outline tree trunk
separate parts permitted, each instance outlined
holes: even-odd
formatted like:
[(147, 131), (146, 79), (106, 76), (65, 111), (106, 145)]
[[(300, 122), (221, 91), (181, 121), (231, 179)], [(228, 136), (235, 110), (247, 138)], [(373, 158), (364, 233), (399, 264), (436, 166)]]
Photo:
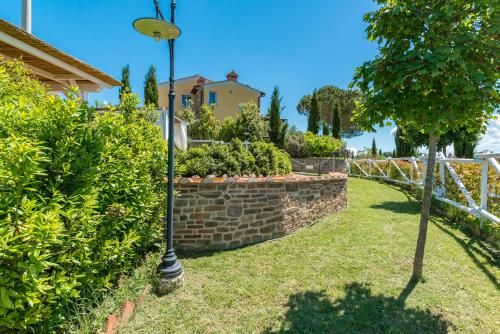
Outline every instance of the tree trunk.
[(413, 267), (413, 274), (412, 279), (415, 281), (420, 281), (422, 277), (423, 260), (425, 248), (428, 222), (431, 204), (435, 162), (437, 139), (434, 135), (431, 135), (429, 139), (429, 152), (427, 164), (426, 175), (423, 193), (419, 231)]

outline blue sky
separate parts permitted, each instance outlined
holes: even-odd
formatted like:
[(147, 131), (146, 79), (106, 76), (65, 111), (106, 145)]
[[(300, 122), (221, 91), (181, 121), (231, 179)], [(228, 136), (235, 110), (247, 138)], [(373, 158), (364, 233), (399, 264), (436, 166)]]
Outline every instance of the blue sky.
[[(182, 36), (176, 43), (176, 77), (184, 77), (198, 73), (213, 80), (223, 80), (227, 72), (234, 70), (240, 74), (239, 81), (268, 93), (263, 100), (263, 113), (267, 112), (270, 95), (275, 84), (280, 87), (285, 107), (284, 117), (300, 129), (306, 129), (307, 119), (297, 114), (296, 105), (301, 97), (324, 85), (331, 84), (344, 88), (348, 86), (356, 67), (375, 56), (377, 52), (375, 44), (368, 41), (364, 30), (366, 26), (362, 19), (363, 14), (375, 8), (373, 1), (310, 0), (177, 0), (177, 23), (182, 31)], [(104, 71), (119, 80), (122, 66), (130, 63), (132, 90), (142, 96), (144, 76), (150, 64), (157, 66), (159, 81), (166, 81), (168, 74), (167, 44), (154, 41), (137, 33), (132, 27), (133, 19), (154, 15), (153, 0), (32, 0), (33, 34), (60, 49)], [(361, 149), (365, 146), (370, 146), (373, 137), (384, 151), (393, 151), (394, 141), (389, 128), (383, 128), (375, 134), (370, 133), (348, 140), (348, 145)], [(21, 1), (3, 1), (0, 10), (0, 17), (20, 25)], [(116, 88), (96, 94), (90, 94), (89, 99), (116, 103), (118, 94)], [(167, 0), (160, 0), (165, 15), (169, 12)]]

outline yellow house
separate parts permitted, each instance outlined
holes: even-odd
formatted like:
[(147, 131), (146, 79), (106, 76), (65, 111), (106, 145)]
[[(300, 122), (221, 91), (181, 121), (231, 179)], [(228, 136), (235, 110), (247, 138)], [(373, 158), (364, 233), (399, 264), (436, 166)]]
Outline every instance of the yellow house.
[[(200, 107), (204, 104), (213, 106), (216, 118), (221, 122), (228, 116), (236, 116), (240, 104), (253, 101), (260, 107), (260, 100), (265, 94), (263, 92), (242, 83), (238, 82), (238, 74), (233, 71), (226, 75), (226, 80), (222, 81), (213, 81), (199, 75), (195, 75), (188, 77), (175, 80), (175, 90), (176, 98), (174, 108), (177, 113), (182, 108), (192, 107), (196, 116), (199, 116)], [(169, 86), (168, 82), (159, 83), (159, 108), (168, 108), (168, 94)]]

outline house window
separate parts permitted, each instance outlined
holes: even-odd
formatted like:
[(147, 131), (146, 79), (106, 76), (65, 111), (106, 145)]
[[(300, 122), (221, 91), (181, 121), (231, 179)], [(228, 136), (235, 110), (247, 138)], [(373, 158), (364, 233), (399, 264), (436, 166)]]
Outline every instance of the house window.
[(182, 108), (187, 108), (189, 107), (190, 97), (191, 96), (186, 95), (182, 95)]
[(217, 93), (212, 91), (210, 92), (209, 93), (209, 99), (208, 104), (211, 105), (216, 105), (217, 103)]

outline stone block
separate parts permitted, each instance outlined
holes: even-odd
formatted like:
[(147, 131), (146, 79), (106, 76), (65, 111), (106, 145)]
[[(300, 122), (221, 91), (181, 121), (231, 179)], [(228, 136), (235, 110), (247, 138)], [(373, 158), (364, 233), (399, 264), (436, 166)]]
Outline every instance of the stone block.
[(236, 206), (232, 205), (228, 207), (227, 208), (227, 215), (231, 217), (239, 217), (242, 215), (243, 209), (241, 206)]
[(272, 225), (268, 225), (260, 228), (259, 231), (259, 233), (264, 234), (270, 233), (274, 231), (275, 230), (275, 226), (273, 223)]

